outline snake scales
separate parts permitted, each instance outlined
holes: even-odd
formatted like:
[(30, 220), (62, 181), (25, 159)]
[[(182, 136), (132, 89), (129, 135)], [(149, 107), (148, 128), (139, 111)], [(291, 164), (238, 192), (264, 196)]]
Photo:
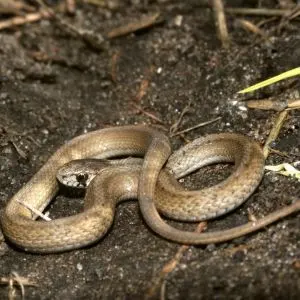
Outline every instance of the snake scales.
[[(1, 216), (2, 231), (8, 240), (24, 250), (39, 253), (60, 252), (85, 246), (97, 241), (105, 234), (112, 223), (117, 202), (137, 196), (143, 217), (151, 229), (164, 238), (181, 243), (196, 244), (205, 244), (226, 241), (241, 236), (259, 229), (289, 214), (300, 210), (300, 201), (276, 211), (261, 219), (231, 229), (206, 233), (187, 232), (176, 229), (165, 223), (158, 213), (157, 209), (166, 216), (176, 219), (188, 221), (198, 221), (219, 216), (235, 208), (246, 200), (253, 192), (260, 182), (263, 174), (264, 159), (260, 148), (256, 143), (241, 135), (222, 133), (198, 139), (177, 151), (170, 156), (171, 148), (167, 137), (154, 129), (142, 126), (125, 126), (95, 131), (75, 138), (61, 147), (45, 164), (9, 201)], [(22, 202), (35, 209), (43, 211), (58, 191), (57, 172), (67, 163), (74, 160), (95, 157), (104, 159), (122, 156), (144, 156), (142, 163), (115, 163), (111, 165), (105, 160), (100, 167), (101, 176), (96, 176), (87, 190), (84, 211), (76, 215), (47, 222), (36, 221), (37, 215), (23, 205)], [(235, 170), (227, 179), (215, 186), (199, 191), (184, 191), (173, 177), (179, 178), (204, 165), (223, 161), (235, 163)]]

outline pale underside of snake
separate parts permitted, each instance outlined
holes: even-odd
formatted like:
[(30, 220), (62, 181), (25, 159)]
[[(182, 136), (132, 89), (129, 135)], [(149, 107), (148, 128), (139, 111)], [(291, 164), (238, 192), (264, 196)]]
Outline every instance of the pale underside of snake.
[[(115, 207), (118, 202), (132, 198), (138, 198), (140, 209), (144, 219), (152, 230), (163, 237), (176, 242), (190, 244), (203, 244), (223, 242), (257, 230), (300, 209), (300, 201), (278, 210), (261, 219), (231, 229), (214, 232), (201, 233), (181, 231), (167, 224), (159, 215), (158, 211), (171, 218), (183, 221), (199, 221), (217, 217), (232, 210), (244, 202), (254, 191), (259, 184), (263, 175), (264, 160), (260, 147), (248, 138), (241, 135), (226, 133), (212, 135), (198, 139), (178, 150), (169, 157), (171, 150), (168, 138), (163, 134), (153, 129), (142, 126), (124, 126), (95, 131), (75, 138), (60, 148), (33, 177), (30, 181), (21, 188), (9, 201), (1, 216), (2, 231), (10, 242), (27, 251), (42, 253), (59, 252), (79, 248), (94, 243), (103, 237), (113, 222)], [(142, 164), (132, 160), (111, 163), (105, 160), (95, 167), (100, 172), (92, 181), (87, 190), (84, 211), (76, 215), (47, 222), (36, 220), (37, 216), (28, 207), (43, 211), (59, 190), (56, 174), (67, 163), (76, 160), (96, 157), (102, 159), (121, 157), (125, 156), (143, 156)], [(234, 162), (235, 170), (226, 180), (212, 187), (197, 191), (185, 191), (175, 180), (203, 166), (219, 162)]]

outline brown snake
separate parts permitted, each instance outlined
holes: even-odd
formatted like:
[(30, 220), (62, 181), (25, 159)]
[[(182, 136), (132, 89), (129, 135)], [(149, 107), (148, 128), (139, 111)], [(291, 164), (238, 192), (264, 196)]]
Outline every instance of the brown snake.
[[(254, 142), (244, 136), (233, 134), (217, 134), (198, 139), (172, 154), (167, 163), (165, 170), (161, 171), (171, 152), (169, 141), (161, 132), (142, 126), (125, 126), (95, 131), (75, 138), (61, 147), (33, 177), (29, 182), (25, 185), (11, 198), (1, 216), (2, 231), (8, 240), (27, 251), (42, 253), (57, 252), (74, 249), (88, 245), (98, 240), (106, 233), (113, 221), (116, 202), (137, 196), (143, 217), (151, 229), (167, 239), (181, 243), (196, 244), (205, 244), (226, 241), (241, 236), (259, 229), (289, 214), (300, 210), (300, 201), (276, 211), (261, 219), (231, 229), (206, 233), (185, 232), (174, 228), (163, 221), (157, 210), (172, 218), (187, 221), (198, 221), (218, 216), (232, 210), (246, 200), (258, 186), (263, 174), (264, 159), (260, 147)], [(89, 187), (85, 199), (85, 208), (82, 213), (48, 222), (34, 221), (38, 217), (22, 204), (22, 202), (35, 209), (43, 211), (58, 191), (57, 172), (68, 162), (78, 159), (96, 157), (102, 159), (129, 155), (145, 156), (141, 166), (135, 163), (123, 163), (110, 165), (106, 160), (102, 162), (100, 176), (96, 176)], [(173, 177), (179, 178), (204, 165), (223, 161), (235, 163), (235, 170), (230, 177), (217, 185), (200, 191), (184, 191)]]

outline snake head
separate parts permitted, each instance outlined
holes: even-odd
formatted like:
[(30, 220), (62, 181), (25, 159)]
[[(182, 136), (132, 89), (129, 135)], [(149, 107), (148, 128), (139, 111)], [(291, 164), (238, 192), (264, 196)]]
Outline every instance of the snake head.
[(69, 188), (82, 189), (86, 189), (95, 176), (99, 174), (102, 170), (108, 166), (107, 160), (91, 159), (80, 159), (78, 160), (74, 160), (67, 163), (62, 167), (58, 171), (56, 176), (58, 181), (65, 187)]

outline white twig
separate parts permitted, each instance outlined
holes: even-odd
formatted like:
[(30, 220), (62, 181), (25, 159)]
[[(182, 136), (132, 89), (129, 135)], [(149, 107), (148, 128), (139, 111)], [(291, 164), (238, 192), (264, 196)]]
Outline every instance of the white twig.
[(51, 218), (50, 218), (46, 215), (41, 212), (33, 207), (32, 207), (28, 204), (17, 199), (16, 201), (34, 213), (46, 221), (51, 221)]

